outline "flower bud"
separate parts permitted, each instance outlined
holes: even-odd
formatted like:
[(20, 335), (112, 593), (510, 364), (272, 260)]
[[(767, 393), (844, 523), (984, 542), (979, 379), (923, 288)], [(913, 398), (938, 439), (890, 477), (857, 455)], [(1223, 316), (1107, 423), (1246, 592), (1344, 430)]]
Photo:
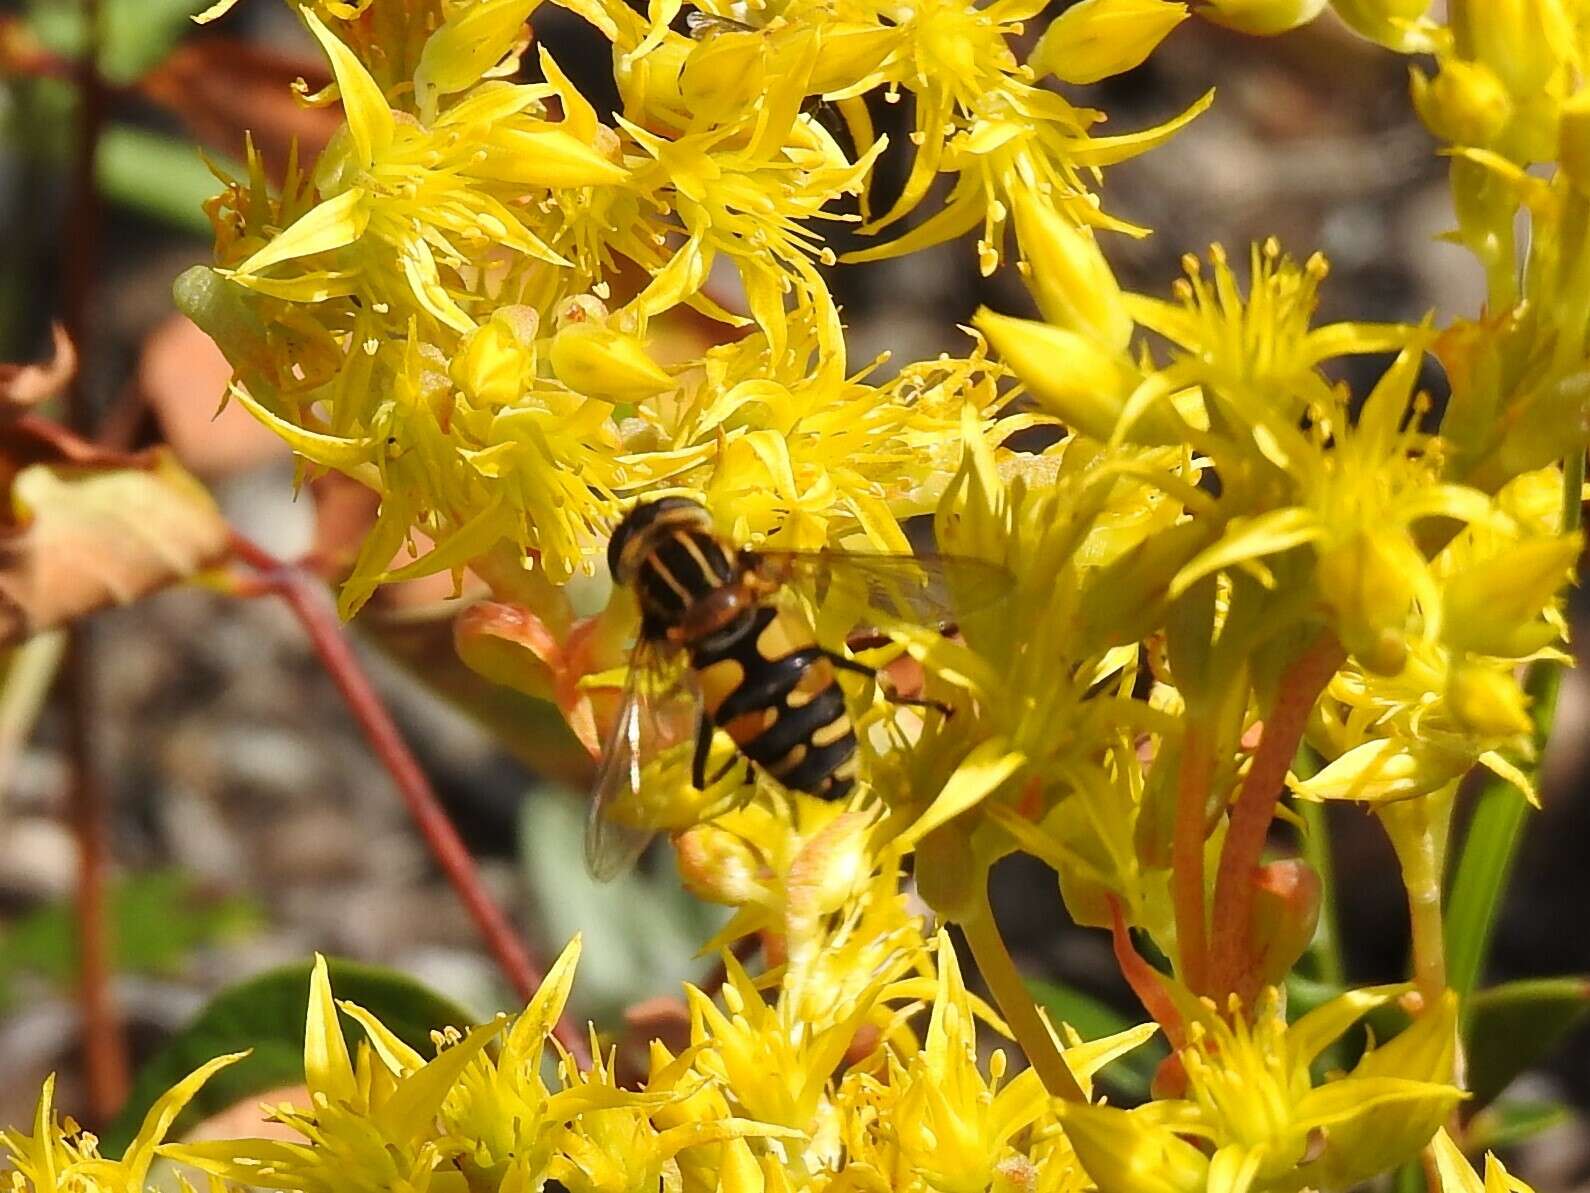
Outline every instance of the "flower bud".
[(1056, 326), (1084, 335), (1107, 351), (1117, 353), (1126, 350), (1134, 325), (1125, 308), (1118, 283), (1090, 231), (1073, 225), (1054, 205), (1025, 187), (1014, 192), (1013, 203), (1018, 240), (1024, 260), (1027, 283), (1045, 319)]
[(1130, 386), (1130, 377), (1117, 355), (1104, 351), (1083, 335), (1061, 327), (1000, 315), (983, 307), (974, 317), (973, 324), (984, 334), (1001, 358), (1022, 379), (1040, 405), (1081, 433), (1105, 442), (1112, 434)]
[[(1078, 432), (1105, 443), (1111, 438), (1136, 382), (1135, 371), (1124, 356), (1106, 353), (1082, 334), (1039, 322), (1002, 316), (982, 307), (972, 320), (1004, 361), (1027, 386), (1039, 405)], [(1165, 401), (1149, 407), (1135, 423), (1128, 438), (1135, 443), (1158, 444), (1182, 442), (1183, 430), (1179, 418)]]
[(1562, 173), (1581, 194), (1590, 195), (1590, 89), (1585, 89), (1561, 104), (1557, 155)]
[(1382, 675), (1394, 675), (1402, 669), (1407, 651), (1405, 628), (1413, 597), (1415, 571), (1423, 563), (1404, 533), (1382, 534), (1360, 531), (1344, 541), (1320, 551), (1316, 573), (1320, 594), (1332, 612), (1343, 643), (1367, 669)]
[(1434, 135), (1453, 144), (1467, 146), (1486, 146), (1500, 134), (1511, 119), (1513, 108), (1507, 89), (1493, 71), (1481, 63), (1449, 58), (1443, 61), (1439, 75), (1431, 82), (1417, 67), (1411, 71), (1410, 79), (1413, 103), (1421, 119)]
[(635, 337), (592, 322), (570, 322), (559, 330), (553, 340), (550, 352), (552, 368), (559, 380), (570, 389), (583, 395), (618, 402), (636, 402), (674, 388), (676, 382), (652, 360), (639, 340)]
[(1065, 83), (1086, 84), (1128, 71), (1142, 63), (1166, 35), (1187, 17), (1187, 4), (1168, 0), (1082, 0), (1053, 19), (1029, 57), (1028, 64), (1040, 75), (1051, 74)]
[(506, 306), (495, 311), (490, 320), (466, 334), (448, 369), (452, 383), (481, 405), (502, 406), (517, 400), (530, 386), (535, 372), (534, 342), (539, 322), (538, 311), (525, 306)]
[(1250, 924), (1249, 938), (1255, 954), (1251, 960), (1253, 978), (1261, 985), (1276, 985), (1282, 982), (1312, 941), (1318, 921), (1322, 889), (1318, 874), (1303, 859), (1285, 859), (1260, 866), (1253, 874), (1254, 895)]
[(1443, 590), (1442, 640), (1454, 649), (1503, 657), (1522, 657), (1556, 639), (1556, 629), (1536, 620), (1567, 581), (1582, 546), (1578, 534), (1521, 543), (1508, 549), (1502, 557), (1482, 560), (1450, 577)]
[(1243, 33), (1262, 35), (1279, 34), (1312, 21), (1325, 7), (1326, 0), (1209, 0), (1208, 6), (1198, 8), (1199, 15), (1212, 22)]
[(1509, 672), (1471, 662), (1454, 667), (1449, 677), (1445, 697), (1449, 710), (1464, 727), (1481, 737), (1501, 737), (1530, 732), (1532, 726), (1525, 695), (1513, 675)]

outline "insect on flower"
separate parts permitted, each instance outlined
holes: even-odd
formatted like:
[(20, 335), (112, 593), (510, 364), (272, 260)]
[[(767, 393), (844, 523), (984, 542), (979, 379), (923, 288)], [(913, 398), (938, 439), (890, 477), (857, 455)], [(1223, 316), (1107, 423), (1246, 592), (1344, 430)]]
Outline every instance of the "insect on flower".
[[(802, 593), (815, 609), (834, 599), (879, 616), (939, 626), (1003, 599), (1013, 585), (1009, 573), (994, 563), (970, 557), (849, 552), (831, 549), (807, 552), (740, 548), (716, 532), (706, 507), (689, 498), (669, 497), (636, 504), (618, 524), (608, 546), (608, 564), (615, 583), (632, 587), (643, 615), (623, 698), (599, 768), (588, 823), (585, 858), (593, 876), (610, 879), (633, 863), (651, 836), (611, 816), (613, 803), (638, 792), (646, 763), (694, 735), (690, 782), (701, 791), (744, 760), (749, 782), (758, 768), (789, 790), (839, 800), (851, 792), (858, 777), (856, 735), (836, 676), (839, 670), (876, 678), (876, 670), (818, 642), (809, 621), (789, 597)], [(733, 742), (737, 752), (715, 775), (706, 774), (714, 733), (721, 728)], [(891, 702), (949, 710), (937, 702), (886, 691)]]

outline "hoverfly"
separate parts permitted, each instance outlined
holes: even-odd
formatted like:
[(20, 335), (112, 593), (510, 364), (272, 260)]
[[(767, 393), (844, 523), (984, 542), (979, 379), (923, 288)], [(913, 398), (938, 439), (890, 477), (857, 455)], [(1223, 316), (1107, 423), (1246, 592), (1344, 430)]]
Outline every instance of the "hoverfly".
[[(638, 503), (621, 520), (608, 543), (608, 563), (614, 582), (633, 589), (642, 614), (623, 697), (599, 767), (587, 826), (586, 861), (592, 875), (608, 880), (632, 864), (652, 836), (618, 822), (611, 814), (615, 802), (638, 794), (646, 762), (694, 737), (690, 781), (702, 791), (743, 760), (751, 779), (758, 769), (789, 790), (837, 800), (850, 793), (858, 777), (856, 736), (836, 674), (844, 670), (875, 678), (875, 669), (819, 643), (806, 617), (784, 597), (787, 590), (804, 591), (817, 605), (832, 593), (885, 616), (938, 625), (1002, 599), (1013, 584), (1009, 573), (993, 563), (970, 557), (753, 550), (736, 546), (715, 531), (708, 511), (694, 499), (670, 497)], [(713, 738), (720, 729), (735, 743), (735, 754), (715, 775), (706, 774)], [(945, 708), (933, 702), (889, 694), (891, 702)]]

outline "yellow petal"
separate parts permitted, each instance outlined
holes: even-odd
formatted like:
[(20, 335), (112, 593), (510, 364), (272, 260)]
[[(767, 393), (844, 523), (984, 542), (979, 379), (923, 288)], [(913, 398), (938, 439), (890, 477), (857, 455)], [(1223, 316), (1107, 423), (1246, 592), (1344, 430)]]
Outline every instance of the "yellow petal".
[(370, 169), (377, 157), (390, 147), (395, 131), (395, 121), (390, 107), (378, 84), (347, 45), (328, 29), (310, 8), (301, 9), (302, 16), (310, 31), (320, 43), (332, 65), (351, 137), (363, 168)]
[(1024, 766), (1027, 758), (1000, 738), (994, 738), (978, 744), (963, 760), (927, 809), (899, 838), (902, 845), (908, 849), (930, 832), (979, 804)]
[(123, 1158), (128, 1189), (142, 1190), (157, 1147), (178, 1116), (192, 1098), (214, 1073), (245, 1058), (249, 1053), (245, 1051), (217, 1057), (193, 1071), (160, 1096), (148, 1111), (134, 1140), (128, 1145)]
[(324, 957), (317, 952), (311, 979), (304, 1054), (305, 1082), (313, 1096), (323, 1095), (335, 1104), (353, 1105), (358, 1095), (358, 1087), (330, 985), (327, 965)]
[(1415, 742), (1388, 738), (1371, 740), (1351, 749), (1309, 779), (1295, 783), (1292, 788), (1299, 797), (1314, 800), (1334, 799), (1381, 802), (1408, 798), (1429, 793), (1462, 774), (1467, 768), (1467, 759)]
[(369, 210), (363, 189), (354, 187), (312, 208), (239, 266), (233, 276), (242, 284), (250, 275), (276, 264), (317, 253), (331, 251), (353, 243), (364, 233), (369, 221)]

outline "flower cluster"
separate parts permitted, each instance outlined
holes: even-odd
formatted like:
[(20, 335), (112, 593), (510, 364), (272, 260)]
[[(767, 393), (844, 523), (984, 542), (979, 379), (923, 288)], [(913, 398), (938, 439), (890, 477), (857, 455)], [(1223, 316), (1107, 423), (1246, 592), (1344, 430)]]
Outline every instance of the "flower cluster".
[[(1532, 797), (1541, 714), (1521, 679), (1566, 662), (1562, 593), (1575, 566), (1590, 402), (1590, 5), (1584, 0), (1449, 0), (1443, 24), (1422, 0), (1332, 0), (1341, 19), (1390, 50), (1433, 54), (1438, 73), (1413, 75), (1413, 105), (1450, 150), (1458, 230), (1488, 277), (1487, 308), (1449, 326), (1316, 321), (1328, 263), (1269, 243), (1192, 258), (1167, 297), (1125, 292), (1107, 263), (1107, 233), (1142, 234), (1105, 213), (1091, 190), (1100, 168), (1155, 146), (1210, 101), (1155, 129), (1112, 136), (1046, 82), (1089, 83), (1136, 66), (1191, 13), (1174, 0), (1080, 0), (1019, 57), (1026, 0), (700, 2), (559, 0), (608, 39), (622, 110), (607, 123), (527, 30), (537, 0), (290, 0), (330, 62), (345, 124), (318, 159), (268, 180), (258, 159), (212, 203), (217, 265), (183, 275), (177, 297), (234, 364), (233, 396), (295, 448), (307, 476), (334, 469), (377, 492), (381, 510), (341, 591), (350, 616), (385, 582), (468, 569), (519, 628), (481, 650), (491, 618), (459, 619), (461, 654), (558, 707), (588, 747), (600, 747), (635, 626), (634, 602), (603, 587), (605, 535), (634, 497), (689, 493), (738, 543), (907, 553), (906, 520), (931, 513), (938, 547), (1010, 573), (999, 605), (967, 601), (953, 633), (880, 615), (886, 643), (851, 644), (868, 667), (895, 668), (951, 716), (900, 705), (876, 683), (851, 692), (863, 766), (854, 797), (832, 806), (739, 776), (696, 792), (677, 763), (649, 766), (631, 822), (673, 832), (686, 884), (734, 913), (711, 949), (753, 936), (767, 965), (757, 973), (731, 960), (720, 996), (688, 990), (691, 1044), (676, 1055), (657, 1043), (639, 1089), (546, 1045), (573, 978), (571, 948), (523, 1016), (448, 1037), (425, 1059), (353, 1006), (368, 1043), (350, 1056), (323, 971), (317, 972), (305, 1059), (313, 1108), (277, 1114), (302, 1142), (228, 1141), (164, 1149), (222, 1181), (318, 1193), (401, 1188), (626, 1190), (1269, 1192), (1342, 1188), (1425, 1155), (1446, 1190), (1483, 1187), (1441, 1127), (1461, 1100), (1457, 994), (1447, 989), (1441, 904), (1451, 801), (1464, 775), (1483, 767)], [(1264, 856), (1281, 794), (1357, 802), (1372, 807), (1392, 838), (1409, 895), (1415, 984), (1352, 990), (1289, 1020), (1283, 981), (1315, 940), (1324, 878), (1302, 859)], [(1038, 1012), (1004, 948), (987, 901), (989, 869), (1017, 850), (1049, 864), (1074, 921), (1110, 930), (1120, 968), (1174, 1049), (1145, 1105), (1119, 1108), (1094, 1097), (1092, 1074), (1156, 1029), (1153, 1024), (1088, 1044)], [(984, 273), (1013, 261), (1042, 318), (976, 311), (964, 356), (853, 369), (826, 270), (911, 252), (974, 231)], [(50, 1116), (47, 1096), (32, 1140), (7, 1135), (27, 1187), (54, 1188), (73, 1165), (90, 1181), (136, 1189), (164, 1117), (117, 1168)], [(909, 169), (899, 197), (875, 212), (870, 183), (884, 146), (868, 103), (910, 102)], [(1313, 18), (1324, 0), (1205, 0), (1197, 14), (1249, 33), (1275, 33)], [(1342, 1069), (1322, 1072), (1360, 1017), (1403, 1012), (1413, 1022)], [(930, 913), (960, 926), (998, 1010), (972, 997)], [(834, 596), (803, 613), (840, 648), (857, 610)], [(1333, 380), (1339, 361), (1376, 353), (1388, 362), (1366, 395)], [(1028, 1069), (976, 1049), (977, 1026), (1015, 1039)], [(821, 235), (825, 220), (878, 240), (841, 258)], [(1444, 368), (1450, 397), (1420, 391), (1431, 357)], [(1483, 1188), (1522, 1187), (1489, 1165)]]

